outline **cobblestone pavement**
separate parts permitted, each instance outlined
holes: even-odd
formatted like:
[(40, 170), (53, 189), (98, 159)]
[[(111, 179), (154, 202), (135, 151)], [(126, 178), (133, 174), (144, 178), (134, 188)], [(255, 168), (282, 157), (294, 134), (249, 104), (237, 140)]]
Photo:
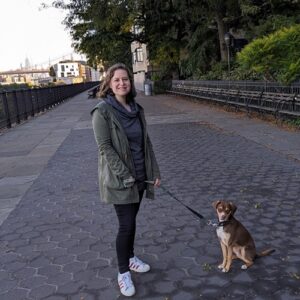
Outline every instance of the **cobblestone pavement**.
[[(238, 208), (236, 216), (249, 230), (254, 237), (258, 251), (271, 247), (277, 250), (274, 254), (258, 259), (248, 271), (241, 270), (241, 261), (234, 261), (231, 271), (225, 274), (216, 268), (221, 259), (221, 251), (214, 229), (198, 219), (161, 189), (157, 189), (157, 198), (154, 202), (144, 199), (139, 215), (136, 242), (136, 254), (152, 266), (151, 272), (144, 274), (132, 274), (138, 293), (131, 299), (160, 300), (234, 299), (264, 299), (287, 300), (300, 299), (300, 232), (299, 199), (300, 189), (299, 132), (291, 133), (257, 120), (252, 120), (200, 104), (169, 96), (149, 97), (139, 96), (139, 100), (146, 110), (150, 134), (161, 169), (164, 186), (180, 199), (209, 219), (215, 218), (211, 202), (217, 199), (233, 200)], [(96, 103), (83, 95), (63, 105), (57, 112), (76, 111), (76, 106), (81, 105), (81, 116), (73, 123), (65, 139), (61, 139), (61, 144), (12, 210), (0, 228), (0, 300), (23, 300), (44, 299), (51, 300), (105, 300), (126, 299), (119, 294), (116, 278), (117, 264), (114, 246), (117, 227), (117, 219), (111, 206), (99, 202), (97, 179), (97, 151), (90, 123), (89, 109)], [(0, 143), (17, 128), (0, 136)], [(37, 122), (38, 118), (29, 122)]]

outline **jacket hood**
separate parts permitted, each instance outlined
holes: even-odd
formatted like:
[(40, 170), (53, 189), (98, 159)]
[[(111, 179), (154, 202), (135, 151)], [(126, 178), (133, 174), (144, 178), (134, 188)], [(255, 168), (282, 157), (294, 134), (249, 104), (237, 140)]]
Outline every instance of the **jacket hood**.
[(139, 108), (134, 100), (129, 103), (131, 110), (131, 112), (127, 111), (122, 104), (118, 102), (114, 96), (108, 95), (107, 97), (103, 99), (106, 103), (110, 105), (118, 111), (122, 116), (122, 117), (129, 118), (136, 118), (139, 112)]

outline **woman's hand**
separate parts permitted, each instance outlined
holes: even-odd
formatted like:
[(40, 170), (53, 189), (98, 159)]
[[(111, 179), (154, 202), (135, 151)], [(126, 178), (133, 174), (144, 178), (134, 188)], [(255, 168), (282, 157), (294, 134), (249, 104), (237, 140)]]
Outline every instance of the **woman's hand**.
[(154, 181), (154, 187), (159, 187), (161, 183), (161, 180), (158, 178), (157, 177)]

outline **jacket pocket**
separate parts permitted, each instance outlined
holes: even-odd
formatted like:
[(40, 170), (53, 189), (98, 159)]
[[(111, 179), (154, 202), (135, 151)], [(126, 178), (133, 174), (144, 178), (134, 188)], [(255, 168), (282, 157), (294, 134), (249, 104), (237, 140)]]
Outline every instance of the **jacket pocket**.
[(118, 176), (113, 173), (109, 167), (109, 165), (105, 164), (101, 174), (103, 185), (111, 189), (116, 189), (120, 190), (121, 189), (125, 189), (122, 179)]

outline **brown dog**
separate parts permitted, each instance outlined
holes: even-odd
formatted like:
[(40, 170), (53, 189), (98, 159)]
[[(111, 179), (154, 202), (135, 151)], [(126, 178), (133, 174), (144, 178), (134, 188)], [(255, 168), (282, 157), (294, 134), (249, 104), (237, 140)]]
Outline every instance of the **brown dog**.
[(237, 220), (233, 216), (237, 208), (232, 202), (220, 201), (213, 202), (213, 206), (216, 210), (218, 217), (219, 223), (217, 229), (217, 235), (219, 239), (221, 245), (223, 257), (223, 262), (217, 267), (224, 272), (229, 272), (233, 259), (238, 258), (242, 260), (245, 264), (240, 268), (246, 269), (253, 265), (255, 258), (267, 255), (275, 251), (272, 249), (266, 250), (258, 254), (256, 250), (254, 241), (250, 234), (244, 226)]

